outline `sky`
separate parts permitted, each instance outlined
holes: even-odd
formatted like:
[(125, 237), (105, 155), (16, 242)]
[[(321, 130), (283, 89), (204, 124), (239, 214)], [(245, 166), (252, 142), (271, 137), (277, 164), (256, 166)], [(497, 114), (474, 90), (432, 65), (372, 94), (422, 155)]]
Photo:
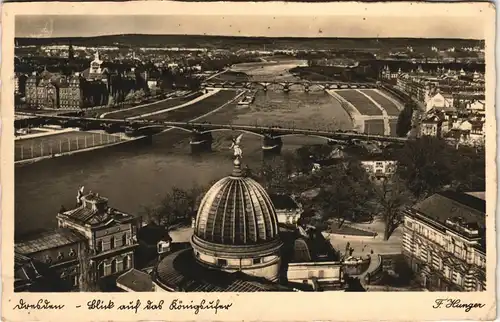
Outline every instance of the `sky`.
[(390, 16), (323, 16), (319, 17), (301, 16), (233, 15), (229, 16), (203, 15), (157, 15), (153, 16), (139, 15), (134, 16), (104, 15), (94, 15), (21, 16), (17, 15), (15, 25), (15, 37), (86, 37), (117, 34), (160, 34), (164, 35), (173, 34), (239, 36), (296, 37), (397, 37), (420, 38), (451, 38), (484, 39), (484, 24), (480, 16), (470, 17), (422, 16), (418, 17)]

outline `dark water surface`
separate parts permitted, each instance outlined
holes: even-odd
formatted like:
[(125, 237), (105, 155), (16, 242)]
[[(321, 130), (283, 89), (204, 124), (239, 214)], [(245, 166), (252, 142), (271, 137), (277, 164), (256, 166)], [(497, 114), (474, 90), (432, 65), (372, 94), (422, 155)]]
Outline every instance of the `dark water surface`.
[[(56, 227), (56, 215), (61, 205), (69, 208), (74, 206), (78, 187), (84, 185), (87, 191), (91, 190), (109, 198), (110, 206), (132, 214), (141, 214), (144, 206), (156, 206), (172, 187), (188, 188), (194, 184), (205, 185), (211, 181), (230, 174), (232, 167), (232, 154), (229, 149), (231, 137), (237, 134), (233, 132), (214, 132), (213, 152), (195, 156), (191, 154), (189, 143), (189, 134), (175, 130), (155, 136), (151, 144), (128, 143), (124, 145), (42, 161), (37, 163), (15, 167), (15, 220), (16, 236), (36, 230)], [(263, 156), (261, 149), (261, 137), (245, 134), (243, 141), (243, 162), (254, 169), (261, 165)], [(218, 112), (204, 119), (208, 121), (220, 123), (231, 122), (240, 115), (250, 119), (249, 110), (239, 111), (235, 104), (231, 104)], [(286, 137), (283, 150), (293, 150), (304, 144), (313, 143), (325, 143), (320, 139), (301, 137)], [(284, 107), (288, 104), (287, 100), (283, 100)]]

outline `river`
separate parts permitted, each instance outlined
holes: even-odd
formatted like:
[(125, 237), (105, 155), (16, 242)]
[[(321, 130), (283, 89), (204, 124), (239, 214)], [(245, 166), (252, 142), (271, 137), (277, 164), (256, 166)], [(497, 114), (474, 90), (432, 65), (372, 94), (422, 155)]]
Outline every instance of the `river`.
[[(156, 206), (172, 187), (188, 188), (194, 184), (205, 185), (213, 180), (230, 174), (232, 167), (230, 145), (230, 139), (238, 133), (230, 132), (214, 132), (213, 152), (196, 156), (191, 154), (188, 133), (177, 131), (169, 131), (153, 137), (152, 144), (136, 144), (112, 147), (43, 161), (28, 165), (16, 166), (15, 173), (15, 231), (17, 236), (36, 230), (56, 227), (56, 215), (61, 205), (69, 208), (74, 206), (78, 187), (84, 185), (87, 191), (91, 190), (109, 198), (110, 206), (135, 215), (141, 214), (145, 206)], [(313, 128), (320, 123), (325, 127), (345, 129), (351, 127), (347, 113), (327, 93), (298, 93), (258, 92), (255, 103), (250, 107), (239, 107), (234, 103), (203, 119), (211, 122), (223, 123), (228, 122), (243, 124), (278, 124), (289, 125), (294, 122), (297, 127)], [(243, 162), (252, 168), (258, 168), (262, 162), (261, 138), (246, 133), (242, 139), (243, 149)], [(323, 139), (303, 137), (286, 137), (284, 141), (283, 151), (292, 151), (305, 144), (325, 143)]]

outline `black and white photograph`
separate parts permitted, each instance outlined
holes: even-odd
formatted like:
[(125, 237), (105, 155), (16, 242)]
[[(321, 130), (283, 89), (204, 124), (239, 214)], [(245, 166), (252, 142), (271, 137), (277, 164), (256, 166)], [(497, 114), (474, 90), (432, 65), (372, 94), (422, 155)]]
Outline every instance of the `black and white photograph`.
[[(481, 15), (452, 16), (444, 12), (428, 16), (402, 15), (364, 15), (361, 10), (350, 15), (330, 13), (322, 16), (255, 14), (113, 14), (16, 14), (13, 43), (13, 72), (11, 92), (1, 94), (13, 96), (13, 161), (13, 171), (13, 293), (118, 292), (225, 292), (234, 293), (257, 292), (492, 292), (496, 282), (486, 278), (487, 259), (495, 246), (487, 247), (487, 231), (495, 230), (492, 209), (496, 188), (486, 183), (496, 180), (494, 104), (488, 91), (495, 67), (487, 51), (487, 23)], [(448, 299), (441, 293), (443, 307)]]

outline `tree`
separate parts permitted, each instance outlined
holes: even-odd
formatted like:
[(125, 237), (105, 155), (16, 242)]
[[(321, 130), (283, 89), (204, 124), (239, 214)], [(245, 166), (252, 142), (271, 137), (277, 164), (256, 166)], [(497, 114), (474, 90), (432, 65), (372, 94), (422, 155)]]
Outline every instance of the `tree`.
[(423, 137), (411, 141), (407, 141), (405, 146), (398, 154), (398, 165), (397, 172), (400, 178), (406, 182), (406, 185), (416, 198), (422, 198), (439, 190), (444, 186), (451, 183), (450, 161), (453, 157), (451, 151), (451, 147), (444, 141), (440, 139), (432, 137)]
[(285, 170), (285, 162), (278, 158), (272, 158), (274, 159), (264, 161), (260, 170), (257, 176), (258, 180), (262, 183), (267, 190), (272, 193), (282, 193), (289, 190), (289, 176)]
[(165, 195), (159, 205), (154, 207), (145, 207), (143, 210), (146, 218), (150, 221), (154, 222), (159, 225), (168, 225), (178, 221), (179, 220), (191, 218), (196, 210), (205, 190), (198, 185), (193, 185), (192, 188), (186, 190), (174, 187)]
[(413, 104), (405, 104), (405, 106), (403, 110), (399, 114), (396, 126), (396, 134), (400, 137), (406, 137), (408, 133), (411, 129), (412, 123), (413, 108)]
[(486, 168), (485, 159), (485, 154), (477, 151), (475, 147), (463, 147), (458, 150), (453, 150), (454, 157), (452, 158), (450, 163), (451, 179), (451, 189), (458, 191), (484, 191), (485, 187), (485, 172)]
[(389, 180), (385, 180), (379, 184), (374, 184), (374, 196), (375, 206), (384, 221), (385, 226), (384, 233), (384, 240), (388, 240), (393, 232), (398, 227), (402, 220), (401, 213), (404, 207), (408, 205), (412, 201), (412, 197), (405, 184), (396, 176)]
[(371, 184), (365, 171), (361, 168), (359, 164), (354, 162), (350, 162), (324, 168), (313, 175), (317, 177), (317, 182), (321, 182), (321, 189), (318, 195), (312, 200), (318, 207), (323, 219), (336, 218), (340, 228), (346, 220), (356, 220), (357, 217), (366, 213), (370, 209), (368, 204), (372, 196)]

